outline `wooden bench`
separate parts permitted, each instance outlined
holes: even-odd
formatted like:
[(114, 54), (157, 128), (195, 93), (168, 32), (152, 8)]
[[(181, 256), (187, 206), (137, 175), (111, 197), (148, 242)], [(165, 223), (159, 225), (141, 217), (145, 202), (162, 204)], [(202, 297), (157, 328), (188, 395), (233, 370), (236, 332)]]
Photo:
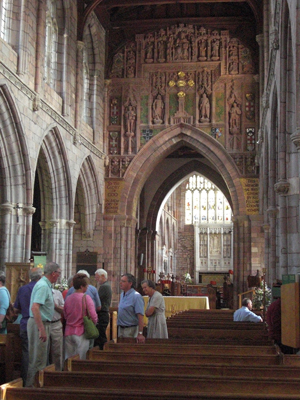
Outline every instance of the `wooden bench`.
[(0, 384), (14, 380), (14, 334), (7, 333), (9, 334), (0, 334)]
[[(124, 343), (119, 343), (107, 342), (103, 351), (126, 352), (138, 353), (143, 352), (173, 353), (192, 354), (197, 354), (234, 355), (255, 355), (257, 356), (269, 354), (275, 355), (279, 353), (279, 351), (277, 347), (273, 345), (260, 346), (256, 346), (254, 350), (252, 346), (240, 345), (235, 346), (231, 345), (212, 345), (190, 344), (187, 346), (181, 343), (173, 343), (167, 339), (146, 339), (146, 344), (137, 344), (135, 339), (127, 338), (128, 341)], [(90, 350), (95, 352), (98, 348), (96, 347)]]
[(188, 393), (211, 393), (213, 388), (214, 393), (253, 393), (253, 391), (258, 391), (262, 394), (295, 394), (299, 396), (300, 388), (300, 380), (287, 377), (281, 378), (263, 378), (265, 377), (254, 378), (248, 375), (247, 379), (243, 379), (233, 376), (229, 379), (227, 377), (206, 375), (202, 376), (185, 375), (175, 376), (170, 374), (162, 375), (158, 372), (154, 375), (126, 372), (120, 373), (98, 372), (58, 372), (54, 370), (54, 365), (51, 365), (52, 369), (48, 367), (39, 372), (39, 381), (40, 387), (55, 387), (59, 390), (67, 388), (96, 389), (116, 389), (116, 387), (122, 388), (125, 392), (134, 391), (133, 387), (142, 389), (146, 392), (154, 389), (161, 392), (167, 392), (186, 393), (188, 388)]
[(121, 373), (126, 370), (132, 373), (147, 373), (150, 375), (155, 375), (159, 372), (161, 375), (170, 374), (178, 376), (181, 374), (200, 376), (206, 375), (221, 376), (226, 376), (231, 379), (231, 376), (247, 378), (249, 375), (253, 378), (267, 377), (274, 378), (298, 378), (300, 375), (300, 367), (294, 367), (279, 365), (264, 366), (258, 365), (259, 366), (248, 365), (245, 369), (239, 366), (231, 365), (229, 369), (227, 364), (207, 364), (191, 365), (187, 363), (179, 365), (175, 364), (166, 364), (157, 363), (156, 360), (151, 358), (148, 362), (126, 362), (111, 360), (104, 363), (100, 361), (84, 360), (80, 360), (78, 355), (67, 359), (66, 368), (67, 371), (85, 372), (108, 372)]
[(207, 364), (216, 364), (239, 365), (281, 365), (281, 356), (273, 354), (261, 355), (233, 355), (229, 354), (225, 355), (215, 354), (187, 354), (183, 352), (170, 353), (152, 352), (151, 354), (148, 352), (140, 352), (133, 353), (130, 351), (125, 352), (115, 351), (105, 351), (95, 350), (97, 351), (89, 350), (87, 357), (90, 360), (96, 360), (104, 362), (113, 360), (123, 362), (121, 361), (130, 362), (147, 362), (151, 356), (157, 363), (168, 364), (184, 364), (188, 363), (192, 365)]
[(241, 392), (231, 393), (195, 393), (187, 395), (186, 393), (178, 393), (173, 391), (169, 393), (161, 391), (151, 390), (145, 392), (145, 390), (132, 388), (126, 392), (122, 389), (96, 389), (66, 388), (60, 389), (55, 387), (39, 388), (23, 388), (15, 386), (9, 387), (6, 388), (6, 397), (1, 397), (1, 400), (89, 400), (108, 400), (112, 399), (119, 400), (143, 400), (147, 399), (160, 400), (220, 400), (300, 400), (300, 395), (290, 394), (267, 394), (253, 393), (245, 393)]
[(169, 327), (168, 332), (169, 338), (182, 338), (180, 339), (188, 338), (193, 339), (197, 338), (207, 342), (214, 342), (220, 344), (238, 344), (265, 345), (271, 342), (266, 332), (259, 331), (253, 330), (239, 330), (229, 329), (225, 330), (219, 329), (196, 329), (176, 327)]
[(251, 330), (266, 331), (267, 327), (265, 323), (238, 322), (228, 321), (218, 321), (218, 324), (214, 321), (189, 320), (188, 320), (184, 319), (167, 319), (167, 328), (175, 327), (197, 329), (222, 329), (226, 330), (230, 329), (237, 330)]

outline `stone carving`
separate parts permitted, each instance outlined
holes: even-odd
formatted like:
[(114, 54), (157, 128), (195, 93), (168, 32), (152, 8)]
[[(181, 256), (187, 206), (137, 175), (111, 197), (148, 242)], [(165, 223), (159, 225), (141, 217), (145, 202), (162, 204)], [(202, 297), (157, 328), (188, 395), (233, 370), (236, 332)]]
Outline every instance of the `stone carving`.
[(232, 82), (231, 91), (229, 96), (227, 100), (229, 108), (229, 132), (231, 135), (238, 134), (241, 132), (241, 117), (242, 113), (241, 108), (241, 102), (237, 96), (234, 89), (234, 82)]
[(161, 95), (159, 93), (155, 99), (154, 98), (152, 109), (153, 123), (156, 124), (162, 124), (164, 119), (164, 101)]
[(145, 62), (147, 63), (151, 63), (153, 62), (154, 48), (154, 39), (153, 34), (149, 34), (146, 36), (145, 45)]
[(233, 75), (239, 73), (239, 42), (237, 39), (233, 38), (234, 39), (231, 39), (228, 45), (228, 70), (229, 74)]
[(136, 43), (132, 42), (126, 50), (126, 77), (129, 78), (134, 78), (135, 76), (135, 69), (136, 59), (135, 44)]
[(130, 102), (129, 104), (125, 109), (125, 114), (126, 132), (128, 134), (134, 134), (135, 129), (136, 113), (135, 108)]
[(229, 119), (229, 127), (230, 131), (232, 134), (241, 132), (240, 131), (241, 117), (242, 112), (239, 106), (236, 101), (234, 101), (229, 111), (230, 116)]
[(122, 52), (118, 52), (113, 58), (113, 62), (112, 67), (110, 74), (110, 78), (122, 78), (123, 76), (124, 61), (124, 57)]
[(208, 122), (210, 118), (210, 102), (205, 92), (202, 95), (201, 100), (200, 98), (199, 106), (200, 122)]

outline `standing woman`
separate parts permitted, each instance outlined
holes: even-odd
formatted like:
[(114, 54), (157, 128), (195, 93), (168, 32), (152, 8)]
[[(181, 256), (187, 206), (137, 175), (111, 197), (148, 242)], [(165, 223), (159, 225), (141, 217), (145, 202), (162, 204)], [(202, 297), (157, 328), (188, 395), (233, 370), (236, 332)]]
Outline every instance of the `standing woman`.
[(64, 316), (66, 321), (65, 334), (64, 332), (65, 340), (65, 359), (75, 355), (79, 354), (80, 359), (86, 359), (86, 354), (89, 349), (89, 344), (90, 340), (85, 337), (84, 328), (83, 316), (87, 315), (86, 308), (87, 308), (94, 324), (97, 324), (97, 315), (93, 301), (89, 295), (85, 295), (88, 285), (88, 277), (84, 274), (79, 273), (73, 276), (73, 286), (76, 291), (66, 298), (64, 308)]
[(141, 283), (144, 294), (149, 296), (149, 300), (145, 314), (148, 318), (147, 338), (151, 338), (160, 339), (168, 338), (168, 334), (166, 321), (165, 314), (165, 304), (163, 296), (159, 292), (155, 290), (155, 284), (150, 280), (145, 280)]
[(7, 332), (7, 325), (5, 317), (6, 315), (7, 310), (9, 306), (10, 298), (10, 294), (8, 290), (5, 286), (6, 277), (3, 271), (0, 271), (0, 334), (6, 334)]

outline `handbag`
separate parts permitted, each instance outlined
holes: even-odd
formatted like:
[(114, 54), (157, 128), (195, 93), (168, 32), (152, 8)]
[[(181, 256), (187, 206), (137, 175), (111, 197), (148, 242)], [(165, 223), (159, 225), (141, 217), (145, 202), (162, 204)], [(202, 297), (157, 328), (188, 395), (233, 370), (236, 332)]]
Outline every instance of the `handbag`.
[[(90, 313), (88, 309), (86, 299), (86, 295), (84, 295), (82, 299), (82, 313), (84, 325), (84, 333), (86, 338), (89, 339), (95, 339), (99, 337), (99, 332), (97, 328), (92, 320), (90, 316)], [(84, 307), (86, 310), (86, 314), (88, 315), (84, 315)], [(85, 306), (84, 304), (85, 302)]]

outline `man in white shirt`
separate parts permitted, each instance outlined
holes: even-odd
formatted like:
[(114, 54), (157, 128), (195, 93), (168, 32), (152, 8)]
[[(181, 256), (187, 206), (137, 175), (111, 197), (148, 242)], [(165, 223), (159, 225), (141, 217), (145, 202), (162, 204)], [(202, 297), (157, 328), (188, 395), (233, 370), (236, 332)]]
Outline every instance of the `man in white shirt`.
[(252, 301), (248, 298), (244, 298), (242, 302), (242, 307), (234, 312), (233, 319), (235, 322), (239, 321), (258, 322), (263, 322), (262, 318), (251, 311), (252, 309)]

